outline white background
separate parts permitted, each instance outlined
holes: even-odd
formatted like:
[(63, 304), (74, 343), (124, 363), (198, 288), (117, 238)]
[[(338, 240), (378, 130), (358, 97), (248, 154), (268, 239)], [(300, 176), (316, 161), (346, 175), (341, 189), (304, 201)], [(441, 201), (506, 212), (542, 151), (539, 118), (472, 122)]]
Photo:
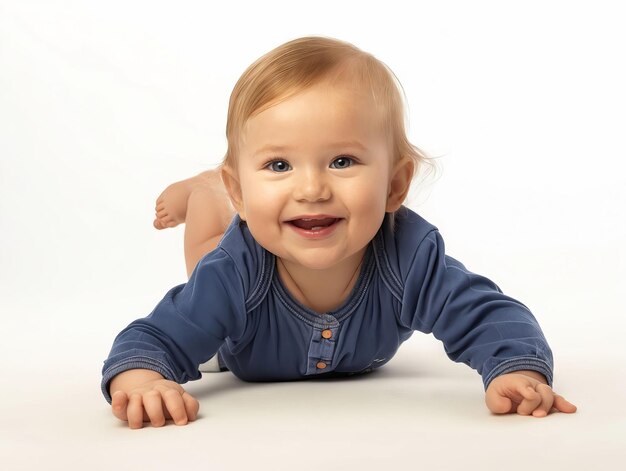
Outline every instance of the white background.
[[(179, 466), (194, 469), (372, 469), (391, 465), (441, 469), (556, 469), (587, 469), (625, 459), (624, 360), (625, 217), (625, 18), (614, 2), (501, 1), (413, 2), (410, 10), (400, 1), (266, 2), (67, 1), (63, 2), (0, 1), (0, 459), (3, 469), (137, 469)], [(449, 361), (437, 339), (417, 333), (379, 373), (357, 380), (252, 385), (239, 381), (230, 372), (208, 375), (188, 388), (200, 398), (202, 417), (190, 426), (131, 431), (113, 417), (99, 390), (100, 370), (115, 335), (133, 319), (147, 315), (168, 289), (186, 280), (181, 227), (159, 232), (152, 227), (155, 197), (169, 184), (216, 166), (226, 150), (225, 123), (228, 98), (237, 78), (252, 61), (283, 42), (305, 35), (325, 35), (348, 41), (382, 59), (397, 74), (407, 94), (411, 141), (439, 161), (440, 173), (415, 187), (407, 204), (441, 229), (449, 254), (531, 307), (555, 353), (555, 390), (580, 407), (575, 415), (552, 414), (546, 418), (491, 415), (484, 404), (481, 377), (474, 371)]]

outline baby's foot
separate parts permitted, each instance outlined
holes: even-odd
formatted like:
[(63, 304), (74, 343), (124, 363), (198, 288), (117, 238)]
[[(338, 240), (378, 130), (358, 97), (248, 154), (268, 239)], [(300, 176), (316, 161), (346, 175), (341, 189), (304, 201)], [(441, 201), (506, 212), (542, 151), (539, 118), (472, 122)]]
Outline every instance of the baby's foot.
[(200, 174), (188, 179), (173, 183), (166, 188), (157, 199), (155, 210), (155, 219), (152, 225), (157, 229), (172, 228), (180, 224), (185, 222), (187, 209), (187, 205), (189, 196), (193, 190), (200, 186), (210, 184), (221, 184), (221, 179), (218, 168)]

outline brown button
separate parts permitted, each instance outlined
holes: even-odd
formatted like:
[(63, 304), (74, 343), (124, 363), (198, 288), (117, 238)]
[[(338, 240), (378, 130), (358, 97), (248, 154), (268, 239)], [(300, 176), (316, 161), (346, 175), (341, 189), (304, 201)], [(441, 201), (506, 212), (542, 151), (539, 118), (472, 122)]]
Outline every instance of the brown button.
[(322, 337), (326, 339), (328, 339), (332, 337), (332, 331), (327, 329), (323, 331), (322, 332)]
[(326, 368), (326, 363), (322, 362), (318, 362), (316, 366), (317, 366), (318, 369), (322, 369)]

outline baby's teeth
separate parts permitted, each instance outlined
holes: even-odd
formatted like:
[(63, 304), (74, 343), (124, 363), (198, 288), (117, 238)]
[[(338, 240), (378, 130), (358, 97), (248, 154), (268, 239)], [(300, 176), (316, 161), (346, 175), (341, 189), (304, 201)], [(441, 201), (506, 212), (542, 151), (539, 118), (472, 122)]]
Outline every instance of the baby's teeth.
[(319, 230), (323, 228), (323, 226), (315, 226), (310, 230), (316, 231), (314, 230)]

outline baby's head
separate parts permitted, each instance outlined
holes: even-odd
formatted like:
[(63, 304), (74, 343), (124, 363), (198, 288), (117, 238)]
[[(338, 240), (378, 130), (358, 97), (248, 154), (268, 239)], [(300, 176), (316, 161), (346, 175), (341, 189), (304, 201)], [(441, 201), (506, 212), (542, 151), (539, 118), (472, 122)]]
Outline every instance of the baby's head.
[(223, 163), (236, 171), (238, 164), (239, 144), (247, 121), (256, 114), (318, 83), (351, 80), (351, 85), (365, 93), (370, 93), (382, 116), (386, 132), (392, 141), (394, 161), (406, 158), (413, 160), (415, 173), (424, 164), (428, 164), (428, 157), (408, 141), (405, 129), (404, 109), (400, 85), (392, 71), (383, 63), (371, 55), (346, 42), (324, 37), (305, 37), (290, 41), (265, 54), (247, 68), (236, 84), (231, 94), (228, 111), (226, 131), (228, 147)]
[[(404, 202), (414, 175), (428, 158), (407, 140), (404, 122), (404, 110), (400, 86), (392, 72), (379, 60), (348, 43), (324, 37), (306, 37), (287, 42), (258, 59), (242, 75), (231, 94), (227, 120), (228, 149), (222, 167), (222, 177), (234, 206), (258, 242), (279, 257), (314, 268), (328, 267), (340, 260), (360, 253), (378, 230), (386, 212), (392, 215)], [(319, 221), (321, 226), (335, 219), (332, 228), (312, 236), (298, 229), (290, 220), (321, 215), (331, 216), (328, 221)]]

